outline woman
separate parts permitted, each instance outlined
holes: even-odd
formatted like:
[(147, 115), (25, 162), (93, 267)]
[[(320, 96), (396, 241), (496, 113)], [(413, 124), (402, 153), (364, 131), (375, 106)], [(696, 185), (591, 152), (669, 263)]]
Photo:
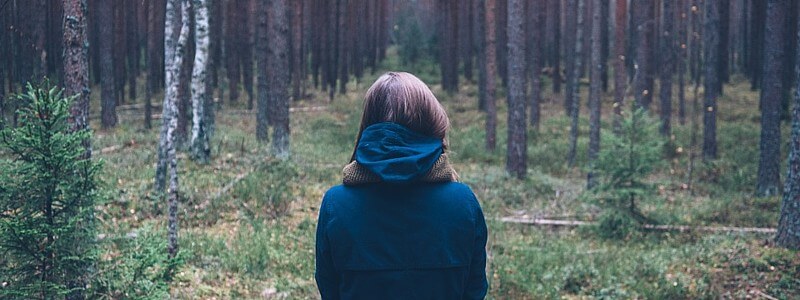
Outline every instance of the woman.
[(488, 288), (485, 274), (487, 229), (480, 205), (470, 188), (456, 181), (457, 175), (448, 162), (446, 133), (449, 127), (449, 120), (443, 108), (427, 86), (412, 74), (400, 72), (390, 72), (382, 76), (371, 86), (366, 95), (360, 129), (351, 161), (343, 170), (343, 185), (335, 186), (326, 192), (320, 209), (316, 240), (316, 280), (322, 299), (483, 299)]

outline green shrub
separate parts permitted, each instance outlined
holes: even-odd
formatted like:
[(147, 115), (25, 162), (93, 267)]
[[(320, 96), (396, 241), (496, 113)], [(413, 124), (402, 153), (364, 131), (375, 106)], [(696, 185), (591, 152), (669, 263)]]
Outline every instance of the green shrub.
[(175, 258), (170, 259), (166, 250), (167, 248), (166, 234), (163, 229), (158, 230), (150, 226), (145, 226), (134, 232), (130, 233), (119, 233), (120, 236), (105, 244), (108, 248), (106, 252), (114, 255), (100, 261), (98, 272), (94, 284), (94, 292), (97, 297), (104, 299), (162, 299), (169, 298), (169, 283), (175, 270), (183, 263), (185, 255), (182, 250)]
[(261, 166), (238, 183), (233, 192), (234, 197), (239, 205), (240, 210), (249, 221), (258, 223), (266, 219), (273, 219), (284, 215), (288, 213), (291, 202), (297, 194), (301, 181), (297, 167), (291, 161), (272, 160)]
[(652, 197), (654, 187), (647, 182), (647, 178), (661, 160), (663, 140), (658, 133), (658, 124), (647, 116), (645, 111), (638, 110), (622, 119), (620, 130), (617, 134), (604, 132), (603, 139), (604, 143), (595, 167), (600, 179), (598, 185), (591, 190), (591, 199), (605, 211), (600, 219), (600, 231), (609, 231), (602, 236), (622, 238), (628, 236), (634, 224), (652, 222), (640, 210), (637, 202)]
[(16, 96), (24, 105), (18, 111), (19, 117), (18, 128), (0, 130), (0, 145), (7, 156), (0, 160), (0, 251), (0, 276), (2, 283), (0, 298), (38, 298), (47, 299), (60, 298), (71, 294), (77, 298), (83, 293), (91, 270), (96, 260), (94, 207), (97, 196), (95, 176), (100, 168), (100, 164), (90, 159), (84, 159), (85, 149), (82, 145), (83, 141), (90, 138), (90, 132), (86, 130), (72, 132), (68, 121), (71, 99), (62, 97), (61, 91), (46, 82), (40, 87), (34, 87), (28, 84), (26, 93)]

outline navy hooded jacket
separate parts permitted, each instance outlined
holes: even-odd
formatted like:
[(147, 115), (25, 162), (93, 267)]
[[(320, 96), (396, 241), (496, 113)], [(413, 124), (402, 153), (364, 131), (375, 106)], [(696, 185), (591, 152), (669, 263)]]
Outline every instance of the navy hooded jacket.
[(356, 151), (356, 161), (383, 179), (378, 183), (335, 186), (326, 192), (320, 209), (316, 240), (316, 280), (322, 299), (484, 299), (488, 288), (485, 274), (487, 229), (479, 203), (470, 188), (463, 184), (455, 182), (430, 183), (417, 180), (429, 170), (442, 153), (442, 140), (425, 137), (395, 123), (379, 123), (364, 129)]

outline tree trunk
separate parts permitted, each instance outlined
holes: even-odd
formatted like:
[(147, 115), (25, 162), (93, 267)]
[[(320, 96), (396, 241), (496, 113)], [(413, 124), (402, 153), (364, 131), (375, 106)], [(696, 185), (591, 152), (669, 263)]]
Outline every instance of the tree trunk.
[(99, 27), (99, 48), (101, 85), (101, 123), (104, 129), (116, 126), (117, 120), (116, 110), (115, 74), (114, 76), (116, 63), (113, 58), (113, 17), (113, 6), (111, 1), (98, 1), (96, 9), (98, 23)]
[(192, 108), (193, 112), (192, 119), (192, 136), (191, 140), (192, 152), (192, 157), (197, 161), (201, 163), (207, 163), (210, 155), (209, 137), (206, 128), (206, 103), (208, 100), (207, 87), (209, 83), (207, 79), (207, 64), (209, 56), (209, 13), (207, 4), (207, 0), (194, 0), (195, 18), (195, 31), (196, 47), (192, 77)]
[(637, 33), (637, 44), (635, 61), (636, 75), (634, 81), (634, 93), (637, 108), (649, 110), (652, 101), (653, 85), (654, 57), (653, 48), (653, 36), (655, 20), (653, 14), (654, 7), (652, 1), (640, 1), (633, 5), (633, 14), (632, 18), (634, 19)]
[(603, 92), (608, 92), (609, 85), (608, 70), (608, 63), (610, 52), (610, 28), (609, 24), (610, 20), (609, 14), (610, 14), (610, 0), (601, 0), (601, 26), (600, 24), (601, 31), (601, 65), (602, 69), (601, 74), (602, 88)]
[(659, 90), (661, 123), (660, 132), (664, 137), (669, 137), (671, 133), (672, 95), (673, 82), (672, 82), (675, 64), (675, 42), (674, 25), (675, 3), (672, 1), (662, 1), (663, 23), (661, 28), (660, 51), (660, 59), (661, 65), (660, 70), (660, 88)]
[(621, 114), (628, 83), (628, 79), (626, 65), (626, 37), (627, 9), (627, 0), (616, 0), (615, 15), (615, 40), (614, 45), (615, 49), (614, 62), (614, 101), (613, 106), (614, 114), (613, 127), (615, 132), (619, 132), (620, 128)]
[(238, 35), (240, 19), (237, 3), (239, 1), (230, 1), (226, 3), (225, 26), (224, 30), (225, 32), (225, 45), (224, 57), (226, 64), (226, 73), (228, 81), (229, 97), (229, 102), (234, 103), (238, 101), (239, 95), (240, 73), (239, 64), (240, 54), (238, 44)]
[(576, 15), (577, 9), (576, 4), (577, 0), (566, 0), (565, 11), (564, 38), (564, 52), (566, 80), (566, 92), (564, 96), (564, 107), (566, 116), (570, 116), (572, 108), (573, 94), (577, 86), (575, 85), (580, 81), (573, 78), (576, 76), (580, 77), (575, 72), (575, 62), (577, 58), (575, 56), (576, 32), (577, 26), (576, 22), (577, 18)]
[[(86, 0), (64, 0), (64, 7), (63, 30), (64, 68), (64, 93), (66, 97), (76, 96), (70, 110), (72, 130), (77, 131), (89, 128), (89, 104), (90, 84), (88, 74), (88, 52), (86, 31)], [(86, 147), (87, 159), (91, 154), (90, 140), (86, 140), (84, 144)], [(0, 91), (4, 82), (0, 80)]]
[(602, 25), (602, 18), (604, 18), (604, 12), (602, 9), (602, 0), (592, 0), (591, 45), (590, 83), (589, 100), (590, 119), (589, 144), (587, 156), (588, 159), (589, 171), (587, 175), (587, 187), (590, 188), (594, 187), (596, 183), (593, 170), (594, 164), (598, 157), (600, 149), (600, 143), (602, 80), (602, 74), (604, 70), (602, 58), (602, 31), (605, 30)]
[(678, 94), (679, 110), (678, 114), (680, 124), (685, 126), (686, 116), (685, 91), (686, 87), (685, 82), (686, 65), (688, 54), (687, 49), (688, 45), (687, 36), (687, 9), (685, 0), (678, 0), (677, 17), (679, 21), (678, 28), (678, 47), (679, 55), (677, 63), (678, 65)]
[(485, 20), (486, 29), (484, 34), (486, 35), (485, 53), (486, 75), (486, 127), (486, 149), (493, 152), (496, 147), (496, 127), (497, 122), (496, 101), (495, 97), (496, 85), (495, 81), (497, 76), (496, 51), (496, 42), (495, 38), (496, 30), (496, 0), (485, 0), (486, 5), (485, 10), (486, 15)]
[(506, 168), (509, 173), (518, 178), (526, 177), (527, 161), (527, 139), (526, 94), (525, 42), (524, 25), (525, 13), (523, 0), (509, 0), (507, 7), (508, 24), (507, 22), (508, 52), (508, 94), (507, 98), (508, 108), (508, 122), (507, 159)]
[[(178, 251), (178, 210), (179, 190), (177, 170), (177, 161), (175, 141), (175, 133), (177, 125), (177, 98), (179, 82), (175, 80), (180, 76), (181, 68), (183, 64), (183, 57), (188, 40), (189, 32), (191, 0), (181, 0), (182, 10), (181, 8), (182, 23), (177, 44), (175, 44), (174, 56), (170, 72), (167, 76), (170, 83), (167, 88), (164, 106), (168, 107), (167, 113), (164, 117), (164, 122), (168, 123), (166, 134), (166, 156), (169, 163), (169, 179), (168, 202), (169, 209), (168, 216), (168, 252), (170, 258), (174, 258)], [(167, 0), (177, 5), (177, 0)], [(167, 28), (171, 27), (169, 23), (165, 23)]]
[(528, 23), (529, 39), (527, 44), (529, 48), (525, 52), (530, 56), (529, 71), (531, 79), (530, 102), (530, 125), (538, 132), (540, 121), (540, 114), (541, 92), (543, 87), (541, 79), (541, 71), (544, 63), (544, 15), (546, 8), (543, 6), (547, 3), (543, 1), (528, 1), (528, 7), (530, 19)]
[(764, 53), (763, 49), (766, 18), (767, 1), (761, 0), (752, 0), (752, 19), (750, 32), (751, 42), (750, 68), (752, 72), (751, 79), (751, 89), (755, 90), (760, 87), (762, 80), (762, 76)]
[(271, 147), (272, 152), (277, 158), (287, 159), (289, 155), (290, 136), (288, 87), (290, 82), (290, 75), (284, 71), (289, 69), (289, 22), (287, 14), (287, 0), (275, 0), (270, 2), (268, 14), (268, 32), (270, 44), (267, 54), (267, 64), (270, 71), (266, 74), (269, 87), (267, 92), (270, 105), (275, 107), (274, 132)]
[(570, 115), (571, 119), (570, 138), (570, 146), (567, 160), (570, 167), (575, 166), (576, 155), (577, 151), (577, 141), (579, 130), (580, 91), (579, 82), (580, 68), (582, 68), (583, 44), (582, 46), (583, 34), (584, 10), (584, 0), (577, 0), (578, 4), (577, 11), (577, 18), (574, 48), (574, 56), (573, 75), (571, 83), (574, 87), (571, 92), (571, 100)]
[(476, 31), (477, 42), (475, 45), (477, 49), (476, 62), (478, 66), (478, 86), (479, 90), (478, 97), (478, 108), (482, 111), (486, 112), (486, 105), (488, 96), (487, 81), (487, 70), (488, 72), (486, 56), (487, 41), (486, 4), (486, 0), (476, 0), (474, 3), (476, 7), (475, 11), (476, 25)]
[(137, 23), (138, 12), (141, 6), (135, 1), (125, 2), (126, 6), (124, 13), (125, 15), (125, 24), (127, 33), (126, 48), (126, 58), (128, 75), (127, 73), (126, 77), (128, 80), (128, 96), (132, 102), (136, 102), (136, 80), (139, 73), (140, 51), (139, 35)]
[[(181, 10), (180, 0), (166, 0), (165, 19), (164, 52), (164, 84), (165, 88), (164, 93), (164, 99), (162, 107), (162, 124), (159, 137), (158, 158), (156, 170), (155, 189), (158, 192), (164, 192), (166, 188), (167, 178), (167, 166), (169, 161), (168, 152), (168, 146), (174, 146), (174, 130), (177, 126), (177, 103), (178, 77), (181, 65), (180, 60), (177, 54), (179, 49), (177, 44), (182, 29), (178, 17)], [(174, 127), (171, 132), (169, 130), (173, 120), (175, 123)]]
[[(776, 244), (783, 247), (796, 250), (800, 250), (800, 81), (797, 81), (794, 97), (794, 104), (792, 112), (792, 124), (787, 176), (783, 194), (780, 217), (778, 223), (777, 234), (775, 238)], [(796, 79), (800, 79), (800, 67), (795, 66)], [(797, 32), (798, 41), (800, 41), (800, 28)], [(799, 62), (800, 58), (796, 58)]]
[(267, 75), (269, 71), (267, 61), (267, 54), (269, 50), (268, 39), (268, 23), (267, 16), (269, 9), (268, 4), (264, 1), (258, 1), (257, 6), (258, 12), (256, 34), (257, 32), (256, 43), (256, 51), (255, 56), (257, 64), (257, 104), (256, 127), (256, 137), (258, 141), (263, 143), (268, 141), (269, 128), (271, 116), (269, 112), (271, 106), (269, 102), (268, 93), (269, 89)]
[[(301, 85), (305, 78), (303, 77), (305, 64), (305, 57), (302, 50), (303, 48), (303, 13), (304, 1), (293, 1), (292, 34), (292, 69), (292, 96), (293, 100), (297, 101), (301, 99)], [(357, 59), (361, 59), (361, 57), (357, 57)]]
[(703, 159), (707, 161), (717, 159), (716, 126), (716, 112), (717, 108), (718, 88), (719, 44), (718, 35), (712, 34), (719, 31), (719, 14), (718, 7), (721, 0), (705, 0), (705, 5), (704, 9), (705, 13), (704, 32), (709, 34), (703, 34), (704, 42), (704, 56), (705, 62), (704, 67), (705, 71), (704, 92), (704, 100)]
[(548, 5), (549, 12), (548, 17), (548, 31), (553, 37), (549, 44), (552, 48), (550, 52), (552, 70), (551, 71), (551, 78), (553, 83), (552, 88), (553, 93), (557, 94), (561, 92), (561, 86), (562, 80), (560, 63), (561, 59), (561, 0), (552, 0)]
[(757, 195), (764, 197), (778, 194), (780, 187), (780, 166), (781, 158), (780, 154), (781, 140), (780, 125), (781, 103), (783, 91), (783, 82), (782, 78), (785, 61), (785, 22), (789, 5), (788, 0), (768, 0), (767, 7), (766, 29), (764, 49), (765, 53), (763, 69), (763, 78), (760, 97), (761, 109), (761, 125), (760, 156), (757, 183)]

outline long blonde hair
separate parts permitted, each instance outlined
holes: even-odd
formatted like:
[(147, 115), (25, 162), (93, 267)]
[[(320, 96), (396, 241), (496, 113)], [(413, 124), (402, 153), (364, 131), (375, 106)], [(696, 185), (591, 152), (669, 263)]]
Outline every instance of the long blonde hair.
[[(447, 148), (446, 135), (450, 125), (449, 119), (444, 109), (427, 85), (414, 75), (404, 72), (387, 72), (376, 80), (366, 93), (360, 127), (356, 139), (356, 149), (364, 129), (374, 124), (384, 122), (393, 122), (406, 127), (418, 133), (442, 139), (444, 148)], [(351, 160), (355, 160), (355, 148)]]

